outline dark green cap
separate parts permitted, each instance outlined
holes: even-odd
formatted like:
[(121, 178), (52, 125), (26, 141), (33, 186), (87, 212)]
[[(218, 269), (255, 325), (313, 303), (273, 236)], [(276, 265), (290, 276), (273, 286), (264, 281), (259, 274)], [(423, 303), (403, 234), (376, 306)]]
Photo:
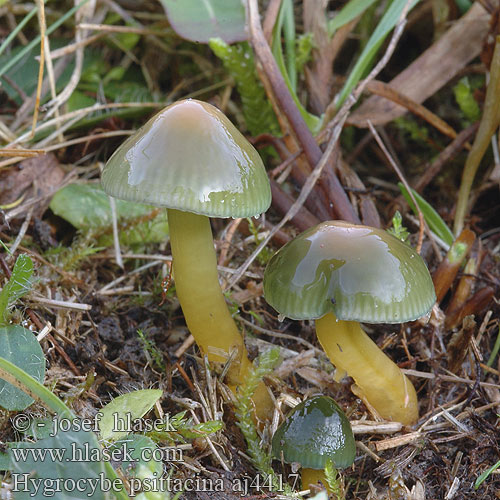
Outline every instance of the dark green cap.
[(272, 454), (274, 458), (279, 459), (283, 456), (283, 460), (287, 463), (295, 462), (301, 464), (303, 468), (318, 469), (323, 469), (329, 458), (337, 468), (344, 468), (349, 466), (353, 463), (355, 456), (355, 441), (349, 421), (342, 410), (332, 398), (325, 396), (316, 396), (302, 402), (294, 408), (277, 430), (272, 439)]

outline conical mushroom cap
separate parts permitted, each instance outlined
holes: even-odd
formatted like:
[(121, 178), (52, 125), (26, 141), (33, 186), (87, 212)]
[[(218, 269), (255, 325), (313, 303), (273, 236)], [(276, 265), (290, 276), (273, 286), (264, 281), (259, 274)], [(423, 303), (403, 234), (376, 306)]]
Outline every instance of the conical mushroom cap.
[(116, 198), (197, 213), (213, 217), (240, 217), (255, 216), (268, 209), (271, 199), (269, 181), (259, 154), (223, 113), (210, 104), (190, 99), (173, 103), (153, 117), (136, 133), (125, 141), (115, 152), (105, 166), (102, 175), (102, 184), (105, 191)]
[(323, 469), (329, 458), (337, 468), (344, 468), (349, 466), (353, 463), (355, 456), (355, 442), (350, 423), (342, 410), (332, 398), (325, 396), (315, 396), (304, 401), (294, 408), (277, 430), (272, 439), (272, 454), (274, 458), (281, 459), (281, 454), (286, 463), (298, 462), (305, 468), (316, 469)]
[(414, 320), (428, 313), (436, 299), (433, 283), (424, 261), (412, 248), (384, 230), (338, 221), (327, 221), (306, 231), (280, 249), (269, 262), (264, 275), (264, 295), (267, 302), (283, 315), (295, 319), (318, 319), (331, 311), (338, 319), (374, 323), (400, 323)]

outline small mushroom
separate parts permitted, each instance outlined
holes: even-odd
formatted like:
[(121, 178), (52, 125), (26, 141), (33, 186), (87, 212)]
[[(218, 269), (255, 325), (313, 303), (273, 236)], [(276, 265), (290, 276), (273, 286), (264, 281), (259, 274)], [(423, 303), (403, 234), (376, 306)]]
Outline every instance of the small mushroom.
[(347, 468), (353, 463), (355, 456), (355, 442), (351, 426), (343, 411), (332, 398), (325, 396), (314, 396), (300, 403), (292, 410), (283, 423), (279, 426), (272, 439), (272, 456), (277, 459), (281, 459), (286, 463), (297, 463), (302, 466), (301, 475), (303, 488), (307, 488), (309, 484), (315, 484), (320, 481), (327, 486), (324, 476), (324, 469), (329, 459), (336, 468)]
[[(238, 351), (228, 374), (230, 384), (238, 385), (244, 378), (250, 364), (242, 337), (228, 309), (218, 281), (215, 250), (209, 217), (245, 217), (256, 216), (267, 210), (271, 202), (270, 185), (263, 163), (258, 153), (222, 112), (208, 103), (190, 99), (176, 102), (158, 113), (115, 151), (102, 171), (102, 184), (105, 191), (113, 197), (167, 208), (176, 291), (189, 329), (203, 354), (211, 361), (226, 362), (232, 350)], [(266, 388), (261, 387), (259, 392), (264, 393)]]
[(318, 339), (329, 358), (339, 371), (346, 373), (354, 379), (353, 391), (376, 410), (383, 418), (411, 425), (418, 419), (418, 404), (414, 387), (394, 362), (385, 355), (361, 328), (359, 322), (376, 323), (401, 323), (414, 320), (428, 313), (435, 302), (435, 292), (429, 272), (422, 258), (410, 247), (384, 230), (340, 221), (328, 221), (309, 229), (280, 249), (269, 262), (264, 275), (264, 294), (266, 299), (281, 315), (296, 319), (315, 319)]

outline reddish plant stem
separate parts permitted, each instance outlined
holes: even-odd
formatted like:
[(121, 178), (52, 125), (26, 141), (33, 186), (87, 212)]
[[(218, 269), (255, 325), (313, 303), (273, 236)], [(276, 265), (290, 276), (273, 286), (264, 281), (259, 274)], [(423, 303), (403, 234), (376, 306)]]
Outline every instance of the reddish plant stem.
[(452, 284), (458, 272), (463, 261), (469, 252), (475, 240), (475, 234), (468, 229), (464, 229), (452, 245), (445, 258), (440, 264), (433, 275), (433, 279), (438, 303), (442, 300)]
[(464, 272), (459, 281), (458, 284), (445, 312), (445, 327), (451, 329), (458, 326), (462, 318), (461, 312), (465, 304), (471, 296), (476, 277), (482, 262), (483, 255), (481, 241), (479, 238), (471, 250), (471, 254), (465, 266)]
[[(282, 214), (286, 214), (294, 202), (293, 198), (282, 190), (280, 186), (275, 181), (271, 179), (271, 189), (273, 202), (273, 206)], [(318, 218), (306, 209), (303, 206), (300, 211), (290, 220), (301, 232), (321, 222)]]
[[(262, 31), (259, 18), (257, 0), (248, 0), (248, 11), (250, 39), (258, 61), (263, 67), (262, 76), (268, 80), (269, 85), (265, 87), (272, 89), (277, 105), (286, 117), (299, 146), (302, 147), (311, 169), (319, 162), (322, 156), (322, 152), (308, 128), (295, 104), (282, 76)], [(330, 182), (331, 191), (328, 196), (336, 216), (347, 221), (356, 223), (360, 222), (347, 196), (332, 169), (324, 169), (332, 178)]]
[(465, 303), (461, 309), (453, 311), (447, 319), (445, 325), (451, 328), (460, 324), (465, 317), (469, 315), (475, 315), (479, 313), (488, 306), (495, 293), (494, 287), (486, 286), (479, 290), (468, 300)]
[[(292, 155), (288, 147), (290, 144), (290, 137), (281, 140), (267, 134), (261, 134), (255, 138), (254, 143), (269, 144), (273, 146), (281, 158), (283, 163), (288, 163), (293, 162), (294, 166), (291, 171), (291, 175), (295, 182), (301, 187), (304, 185), (310, 172), (307, 168), (307, 162), (305, 162), (300, 151)], [(315, 192), (316, 196), (309, 196), (305, 202), (305, 206), (318, 217), (318, 221), (331, 219), (331, 215), (327, 208), (330, 204), (325, 192), (320, 188), (315, 186)]]

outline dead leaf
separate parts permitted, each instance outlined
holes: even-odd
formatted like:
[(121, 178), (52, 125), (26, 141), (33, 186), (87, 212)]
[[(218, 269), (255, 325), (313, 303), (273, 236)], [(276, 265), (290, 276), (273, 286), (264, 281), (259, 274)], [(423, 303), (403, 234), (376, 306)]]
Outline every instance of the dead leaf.
[[(24, 195), (39, 197), (49, 194), (62, 183), (65, 174), (64, 170), (60, 167), (56, 157), (52, 154), (46, 154), (25, 160), (16, 165), (0, 170), (0, 205), (8, 205), (14, 203)], [(41, 216), (46, 207), (41, 204), (36, 207), (36, 212), (35, 216)], [(33, 192), (32, 185), (37, 189)]]
[(451, 372), (456, 374), (460, 368), (464, 360), (467, 353), (469, 344), (472, 336), (475, 331), (476, 324), (474, 320), (474, 316), (471, 315), (464, 318), (463, 323), (463, 327), (453, 335), (447, 347), (448, 367)]
[[(481, 53), (483, 41), (489, 30), (490, 15), (477, 1), (463, 17), (458, 20), (445, 34), (393, 80), (388, 84), (399, 93), (416, 102), (421, 103), (434, 94), (455, 76), (473, 59)], [(371, 121), (373, 125), (383, 125), (401, 116), (406, 112), (405, 108), (378, 96), (372, 96), (363, 103), (350, 117), (349, 122), (359, 127), (368, 127), (367, 120)]]

